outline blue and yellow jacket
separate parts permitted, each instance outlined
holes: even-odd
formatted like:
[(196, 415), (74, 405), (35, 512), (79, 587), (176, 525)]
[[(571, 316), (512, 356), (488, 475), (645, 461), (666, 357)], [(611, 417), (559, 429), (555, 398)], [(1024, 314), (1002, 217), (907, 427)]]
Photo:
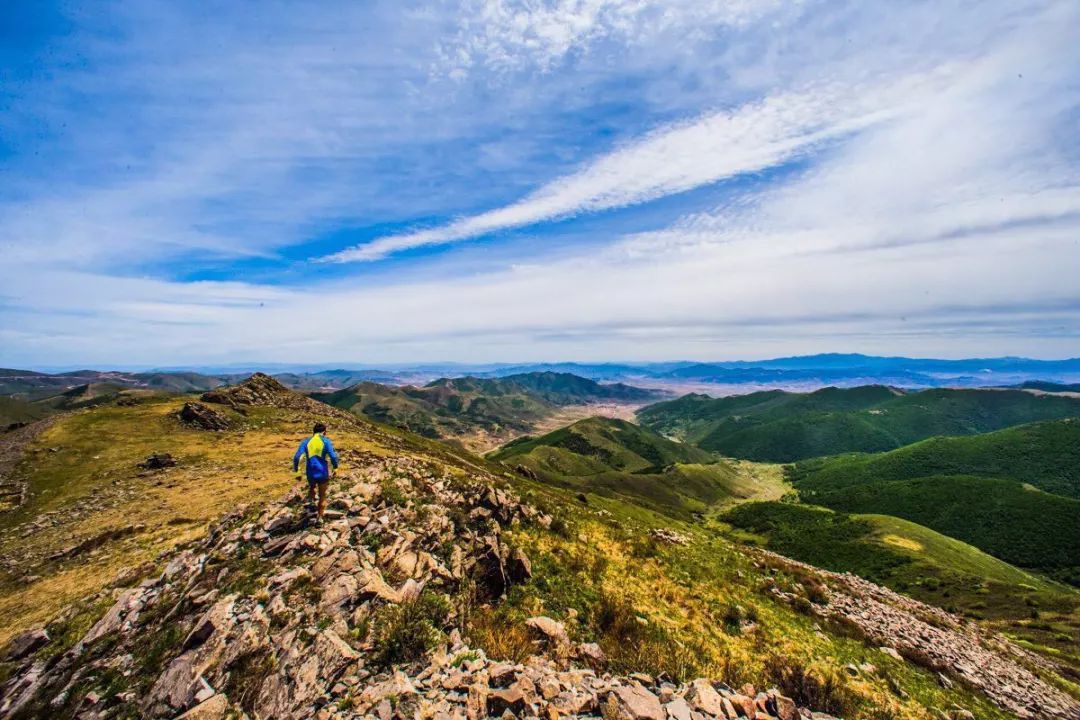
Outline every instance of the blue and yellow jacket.
[(299, 474), (299, 465), (301, 458), (306, 457), (306, 472), (308, 480), (317, 481), (323, 481), (329, 479), (329, 466), (327, 460), (337, 469), (339, 463), (339, 459), (329, 438), (324, 435), (317, 433), (301, 442), (294, 456), (293, 463), (293, 470)]

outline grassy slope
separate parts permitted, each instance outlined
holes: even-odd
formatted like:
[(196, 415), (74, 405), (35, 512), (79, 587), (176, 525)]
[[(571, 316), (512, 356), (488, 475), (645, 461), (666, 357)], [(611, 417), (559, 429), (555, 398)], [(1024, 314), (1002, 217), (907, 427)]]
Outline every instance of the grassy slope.
[(836, 487), (817, 482), (814, 478), (800, 480), (796, 486), (803, 498), (810, 502), (846, 512), (887, 514), (907, 519), (969, 543), (1008, 562), (1024, 567), (1053, 573), (1079, 582), (1080, 546), (1080, 501), (1027, 488), (1016, 481), (963, 475), (949, 475)]
[[(253, 407), (245, 419), (218, 405), (215, 409), (230, 416), (239, 430), (217, 433), (188, 429), (173, 417), (186, 397), (156, 397), (133, 407), (103, 406), (63, 416), (37, 438), (17, 471), (30, 481), (31, 498), (23, 507), (0, 515), (0, 645), (16, 630), (46, 619), (71, 600), (101, 588), (122, 568), (152, 560), (158, 553), (203, 531), (208, 521), (242, 504), (278, 496), (293, 483), (290, 461), (297, 443), (308, 433), (312, 418), (295, 410)], [(135, 524), (145, 525), (145, 529), (70, 560), (50, 561), (41, 559), (78, 541)], [(142, 477), (137, 466), (148, 454), (167, 451), (180, 461), (177, 467)], [(336, 441), (352, 447), (373, 447), (373, 434), (340, 428), (332, 433)], [(25, 536), (29, 521), (51, 512), (70, 521), (60, 526), (34, 530)]]
[(313, 394), (315, 398), (346, 410), (432, 438), (478, 439), (468, 437), (474, 434), (501, 436), (504, 441), (513, 434), (527, 432), (565, 406), (596, 402), (643, 402), (655, 397), (655, 392), (620, 384), (602, 384), (567, 373), (540, 372), (514, 375), (496, 379), (466, 377), (436, 380), (423, 387), (392, 387), (366, 381), (336, 392)]
[(679, 436), (698, 446), (730, 456), (762, 461), (786, 462), (847, 452), (875, 452), (889, 450), (935, 435), (972, 435), (1034, 421), (1080, 416), (1080, 398), (1036, 394), (1018, 390), (968, 390), (936, 389), (906, 393), (876, 385), (846, 389), (828, 388), (807, 395), (774, 391), (717, 399), (694, 395), (644, 408), (638, 415), (642, 423), (663, 433)]
[(987, 621), (992, 627), (1068, 664), (1074, 672), (1080, 674), (1080, 591), (1049, 581), (1008, 564), (973, 547), (914, 523), (884, 515), (849, 515), (811, 506), (771, 503), (747, 503), (732, 510), (721, 518), (750, 537), (736, 533), (736, 537), (761, 543), (782, 554), (837, 571), (852, 572), (929, 603)]
[(622, 420), (595, 417), (586, 419), (537, 438), (523, 438), (509, 444), (489, 457), (513, 465), (522, 465), (561, 486), (582, 491), (624, 497), (659, 511), (682, 517), (694, 512), (703, 512), (716, 503), (736, 497), (743, 497), (767, 484), (764, 480), (697, 448), (668, 440), (647, 429)]
[(647, 429), (626, 421), (608, 418), (588, 418), (537, 438), (523, 438), (509, 444), (491, 455), (492, 459), (503, 460), (526, 457), (537, 451), (552, 449), (563, 451), (562, 455), (577, 456), (578, 466), (569, 468), (548, 466), (541, 459), (536, 468), (564, 474), (582, 475), (614, 469), (633, 472), (653, 468), (662, 468), (677, 463), (706, 463), (715, 460), (714, 456), (691, 446), (666, 439)]
[(48, 414), (46, 409), (26, 401), (0, 396), (0, 430), (14, 423), (26, 423), (40, 419)]
[[(833, 713), (848, 718), (929, 718), (926, 707), (944, 708), (955, 702), (985, 719), (1009, 716), (963, 689), (945, 692), (930, 674), (908, 663), (894, 661), (872, 647), (775, 602), (766, 594), (762, 571), (730, 541), (696, 524), (684, 524), (620, 497), (593, 497), (583, 506), (561, 487), (517, 477), (513, 483), (532, 501), (548, 509), (567, 524), (564, 533), (550, 533), (531, 528), (519, 528), (514, 538), (532, 557), (537, 579), (513, 590), (506, 604), (493, 611), (474, 633), (494, 655), (521, 659), (530, 651), (529, 638), (516, 636), (508, 627), (539, 611), (564, 621), (575, 638), (598, 641), (619, 671), (636, 670), (682, 677), (703, 674), (724, 678), (729, 683), (753, 682), (759, 685), (775, 682), (774, 667), (799, 666), (816, 679), (836, 683), (828, 694)], [(692, 539), (687, 546), (667, 546), (648, 539), (648, 528), (671, 525)], [(847, 663), (877, 665), (878, 672), (851, 678), (837, 671)], [(798, 580), (781, 571), (771, 578), (799, 593)]]
[(1013, 479), (1062, 496), (1080, 498), (1080, 421), (1068, 419), (1029, 424), (971, 437), (935, 437), (882, 454), (840, 456), (806, 461), (797, 465), (794, 472), (796, 476), (813, 476), (816, 483), (837, 487), (872, 481), (900, 480), (937, 475), (964, 474)]
[(480, 431), (493, 433), (526, 431), (535, 423), (554, 412), (555, 406), (537, 397), (522, 393), (501, 392), (493, 395), (478, 386), (449, 381), (421, 388), (409, 387), (398, 388), (366, 382), (336, 392), (313, 394), (315, 398), (339, 408), (431, 438), (457, 437)]

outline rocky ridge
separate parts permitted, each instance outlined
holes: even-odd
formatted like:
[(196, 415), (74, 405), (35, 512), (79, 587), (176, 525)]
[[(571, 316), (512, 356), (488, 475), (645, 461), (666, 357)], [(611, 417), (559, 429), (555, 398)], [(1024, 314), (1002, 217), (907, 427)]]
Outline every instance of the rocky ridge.
[[(860, 635), (890, 651), (940, 673), (939, 681), (947, 686), (956, 679), (984, 693), (997, 704), (1021, 718), (1059, 718), (1069, 720), (1080, 718), (1080, 702), (1041, 679), (1035, 670), (1050, 669), (1048, 660), (1025, 650), (1001, 636), (987, 632), (971, 621), (966, 622), (942, 609), (914, 600), (849, 573), (828, 572), (765, 550), (758, 550), (767, 565), (777, 564), (786, 568), (797, 568), (827, 583), (827, 602), (809, 604), (809, 610), (822, 618), (856, 627)], [(770, 591), (781, 600), (798, 603), (800, 597), (774, 586)]]
[[(205, 539), (168, 555), (163, 571), (117, 593), (113, 606), (65, 653), (42, 659), (34, 651), (44, 643), (40, 631), (17, 638), (6, 651), (22, 665), (2, 689), (0, 718), (75, 717), (85, 720), (126, 717), (172, 718), (392, 718), (571, 717), (602, 715), (611, 720), (706, 720), (712, 718), (821, 718), (774, 691), (761, 692), (701, 678), (682, 686), (644, 675), (616, 676), (603, 672), (604, 655), (596, 645), (572, 643), (560, 622), (542, 616), (526, 623), (536, 637), (536, 655), (520, 665), (495, 662), (462, 640), (463, 608), (445, 601), (467, 590), (474, 602), (497, 602), (511, 584), (527, 580), (532, 571), (528, 557), (505, 543), (502, 530), (516, 523), (549, 524), (552, 519), (492, 484), (493, 478), (455, 477), (417, 457), (347, 453), (351, 474), (336, 478), (328, 520), (321, 526), (310, 525), (298, 492), (254, 515), (238, 511), (213, 527)], [(434, 597), (446, 613), (433, 630), (445, 631), (423, 656), (389, 665), (384, 630), (390, 618), (413, 614)]]

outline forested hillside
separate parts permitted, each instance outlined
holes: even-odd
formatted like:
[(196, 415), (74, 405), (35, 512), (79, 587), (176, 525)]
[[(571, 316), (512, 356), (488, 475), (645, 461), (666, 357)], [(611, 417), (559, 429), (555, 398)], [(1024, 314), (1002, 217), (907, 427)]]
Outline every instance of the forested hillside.
[(806, 394), (772, 391), (717, 398), (700, 395), (690, 395), (645, 407), (637, 415), (643, 424), (661, 433), (678, 437), (701, 448), (732, 457), (771, 462), (786, 462), (850, 452), (880, 452), (890, 450), (933, 436), (959, 436), (983, 433), (1034, 421), (1080, 416), (1080, 398), (1015, 390), (987, 389), (936, 389), (908, 392), (882, 386), (864, 386), (850, 389), (829, 388)]

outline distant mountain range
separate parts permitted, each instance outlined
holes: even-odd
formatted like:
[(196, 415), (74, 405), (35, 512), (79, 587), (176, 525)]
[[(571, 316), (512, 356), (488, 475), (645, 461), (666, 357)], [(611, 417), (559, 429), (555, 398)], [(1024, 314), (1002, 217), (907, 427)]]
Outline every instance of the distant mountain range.
[[(145, 372), (104, 373), (113, 376), (154, 376), (183, 374), (221, 379), (232, 383), (258, 369), (270, 373), (291, 387), (302, 389), (339, 389), (364, 381), (398, 385), (420, 385), (442, 377), (472, 376), (494, 378), (537, 372), (568, 373), (599, 381), (645, 381), (657, 385), (696, 384), (730, 386), (773, 387), (804, 390), (831, 385), (846, 386), (881, 384), (903, 387), (964, 387), (1009, 386), (1035, 381), (1066, 385), (1080, 385), (1080, 358), (1045, 360), (1015, 357), (952, 359), (889, 357), (845, 353), (830, 353), (759, 360), (582, 363), (578, 362), (490, 363), (485, 364), (433, 363), (373, 365), (344, 363), (339, 365), (253, 363), (198, 367), (160, 368)], [(66, 372), (52, 377), (91, 375), (92, 371)], [(27, 371), (0, 371), (0, 376), (15, 372)]]

